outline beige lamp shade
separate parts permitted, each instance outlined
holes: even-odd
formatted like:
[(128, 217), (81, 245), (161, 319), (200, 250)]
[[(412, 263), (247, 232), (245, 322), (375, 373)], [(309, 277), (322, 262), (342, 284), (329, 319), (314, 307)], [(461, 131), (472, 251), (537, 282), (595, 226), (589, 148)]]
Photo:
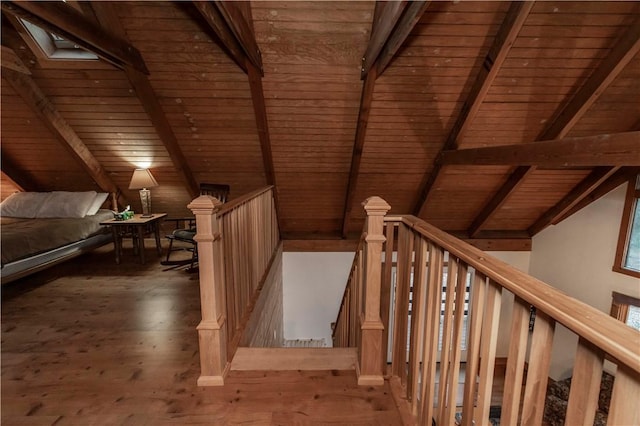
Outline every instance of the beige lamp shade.
[(135, 169), (130, 182), (129, 189), (139, 189), (157, 187), (158, 183), (148, 169)]

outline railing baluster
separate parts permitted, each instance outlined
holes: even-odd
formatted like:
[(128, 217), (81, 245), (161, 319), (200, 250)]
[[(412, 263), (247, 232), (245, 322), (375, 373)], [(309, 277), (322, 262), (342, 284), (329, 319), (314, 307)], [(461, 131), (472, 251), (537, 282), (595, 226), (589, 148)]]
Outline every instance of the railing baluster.
[(555, 324), (555, 321), (543, 312), (537, 312), (536, 315), (534, 329), (531, 342), (531, 347), (525, 389), (523, 409), (522, 412), (522, 425), (527, 425), (536, 426), (541, 424), (543, 415), (543, 409), (545, 402), (546, 392)]
[(487, 296), (482, 328), (481, 345), (480, 357), (481, 357), (479, 380), (476, 407), (474, 414), (476, 421), (482, 423), (488, 421), (491, 401), (495, 364), (495, 360), (501, 303), (501, 287), (490, 278), (488, 286)]
[(426, 321), (423, 354), (423, 365), (420, 419), (423, 424), (430, 423), (434, 417), (434, 404), (439, 327), (440, 311), (441, 307), (443, 275), (443, 263), (444, 253), (442, 249), (431, 242), (429, 245), (429, 256), (427, 290)]
[(593, 425), (597, 408), (601, 382), (604, 358), (604, 352), (583, 339), (579, 339), (576, 353), (565, 421), (566, 425), (579, 424)]
[(501, 424), (513, 425), (518, 424), (519, 411), (521, 398), (529, 328), (530, 305), (519, 297), (515, 297), (512, 313), (512, 320), (510, 336), (510, 343), (506, 368), (501, 417)]
[(440, 360), (440, 379), (438, 393), (438, 411), (437, 418), (439, 419), (438, 424), (446, 424), (445, 417), (446, 417), (447, 397), (450, 387), (455, 385), (449, 381), (449, 366), (451, 347), (451, 331), (453, 320), (455, 295), (455, 291), (458, 269), (458, 259), (450, 254), (447, 267), (447, 279), (444, 302), (445, 306), (442, 330), (442, 344)]
[(407, 395), (408, 399), (410, 400), (413, 414), (416, 415), (418, 410), (418, 406), (420, 366), (422, 362), (423, 358), (421, 350), (423, 347), (423, 341), (425, 310), (425, 295), (424, 282), (426, 275), (426, 260), (427, 242), (421, 237), (416, 235), (415, 248), (415, 260), (413, 286), (413, 291), (410, 344)]
[(468, 330), (468, 334), (469, 342), (467, 348), (467, 360), (465, 373), (464, 396), (463, 401), (462, 424), (465, 426), (474, 426), (473, 418), (474, 406), (476, 397), (478, 368), (480, 349), (480, 339), (485, 300), (486, 278), (484, 274), (475, 271), (473, 278), (473, 284), (471, 290), (471, 296), (470, 323)]
[(398, 265), (396, 269), (396, 279), (393, 340), (393, 350), (392, 371), (395, 376), (400, 377), (403, 385), (406, 383), (406, 367), (407, 333), (409, 292), (411, 260), (410, 246), (410, 231), (406, 226), (400, 225), (398, 232)]
[(462, 338), (465, 314), (465, 305), (467, 281), (468, 267), (465, 263), (460, 262), (458, 267), (456, 291), (455, 296), (454, 319), (452, 342), (452, 351), (448, 379), (449, 385), (448, 402), (446, 408), (444, 417), (440, 424), (447, 425), (454, 424), (456, 410), (458, 386), (462, 346)]
[(388, 354), (389, 336), (391, 293), (391, 281), (392, 277), (393, 261), (395, 225), (388, 221), (385, 225), (385, 235), (386, 239), (385, 244), (385, 261), (383, 266), (381, 288), (381, 304), (380, 308), (383, 325), (382, 351), (383, 357), (383, 371), (386, 371), (387, 360)]
[(640, 425), (640, 405), (637, 398), (640, 394), (640, 375), (629, 367), (625, 365), (621, 364), (616, 371), (607, 424), (612, 425)]

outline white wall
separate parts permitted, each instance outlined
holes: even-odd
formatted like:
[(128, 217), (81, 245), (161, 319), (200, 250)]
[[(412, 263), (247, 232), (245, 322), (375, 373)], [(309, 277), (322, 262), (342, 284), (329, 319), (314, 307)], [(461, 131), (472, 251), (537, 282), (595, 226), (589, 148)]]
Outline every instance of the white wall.
[[(507, 357), (508, 353), (509, 343), (508, 337), (511, 329), (511, 314), (513, 306), (514, 297), (512, 293), (504, 291), (502, 297), (498, 339), (496, 353), (496, 357)], [(490, 255), (508, 264), (525, 273), (529, 273), (531, 252), (526, 251), (508, 252), (503, 250), (498, 252), (486, 252)]]
[(284, 333), (285, 339), (317, 339), (324, 338), (327, 346), (332, 346), (331, 329), (331, 323), (335, 321), (355, 253), (333, 252), (284, 252), (283, 257), (283, 292), (284, 314)]
[[(608, 314), (610, 308), (612, 291), (616, 291), (636, 297), (640, 297), (640, 280), (624, 274), (612, 272), (626, 189), (626, 183), (559, 224), (546, 229), (534, 237), (532, 243), (531, 263), (529, 273), (533, 276), (590, 305)], [(560, 379), (571, 375), (572, 360), (577, 340), (573, 334), (564, 329), (559, 329), (555, 335), (550, 376), (555, 379)]]
[[(284, 339), (315, 339), (324, 338), (327, 345), (331, 346), (331, 333), (330, 324), (335, 321), (353, 259), (354, 253), (331, 252), (284, 252), (283, 257), (283, 292), (284, 314)], [(525, 272), (529, 269), (530, 252), (488, 252), (493, 256)], [(510, 324), (505, 318), (510, 318), (513, 298), (511, 294), (503, 297), (502, 310), (500, 333), (508, 333)], [(497, 350), (497, 356), (502, 357), (507, 356), (508, 342), (504, 339), (500, 339)]]

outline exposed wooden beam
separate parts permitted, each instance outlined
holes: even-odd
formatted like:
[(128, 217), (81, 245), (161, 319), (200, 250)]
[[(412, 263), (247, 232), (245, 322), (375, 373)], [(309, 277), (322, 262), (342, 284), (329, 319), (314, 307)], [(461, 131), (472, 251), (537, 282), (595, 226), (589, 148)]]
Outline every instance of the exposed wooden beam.
[(260, 49), (255, 38), (251, 20), (251, 10), (249, 1), (237, 1), (233, 2), (227, 1), (215, 1), (214, 5), (222, 16), (230, 29), (234, 35), (236, 40), (244, 52), (247, 58), (259, 72), (261, 76), (264, 75)]
[(350, 170), (344, 207), (342, 233), (343, 237), (346, 238), (348, 233), (348, 228), (351, 215), (353, 201), (360, 171), (360, 167), (365, 138), (371, 104), (374, 90), (377, 69), (373, 68), (366, 74), (361, 97), (359, 112)]
[[(640, 19), (637, 19), (614, 44), (609, 54), (576, 93), (549, 126), (537, 139), (542, 140), (547, 140), (563, 138), (582, 117), (637, 53), (640, 49)], [(520, 183), (514, 185), (514, 176), (519, 176), (523, 179), (535, 170), (535, 166), (519, 166), (507, 180), (504, 185), (494, 197), (480, 213), (473, 223), (477, 223), (479, 218), (483, 217), (486, 219), (475, 229), (476, 233), (495, 212), (513, 193)], [(496, 200), (495, 197), (503, 197), (503, 200)], [(493, 206), (497, 206), (492, 210)]]
[(523, 165), (552, 168), (557, 167), (586, 167), (609, 166), (640, 166), (640, 132), (629, 132), (560, 139), (523, 144), (446, 151), (441, 154), (441, 162), (446, 165), (500, 165), (519, 166)]
[(580, 89), (576, 93), (568, 104), (562, 110), (558, 116), (538, 138), (540, 140), (545, 140), (563, 138), (583, 116), (590, 107), (595, 103), (598, 98), (640, 50), (640, 19), (637, 19), (621, 37), (614, 43), (611, 51)]
[(212, 3), (207, 1), (192, 1), (194, 6), (206, 23), (208, 28), (212, 30), (217, 38), (222, 49), (226, 51), (232, 60), (246, 73), (248, 73), (247, 62), (250, 62), (241, 45), (234, 34), (225, 21), (225, 17), (220, 11), (218, 7)]
[(270, 139), (267, 115), (264, 94), (260, 72), (253, 64), (248, 64), (248, 72), (249, 82), (259, 138), (262, 152), (263, 162), (267, 184), (275, 186), (274, 196), (276, 199), (276, 207), (278, 207), (277, 198), (277, 188), (273, 157)]
[(429, 5), (430, 1), (411, 1), (398, 22), (379, 55), (375, 63), (378, 76), (382, 75), (395, 55), (420, 19)]
[[(147, 76), (133, 67), (125, 65), (124, 70), (128, 79), (169, 155), (175, 169), (183, 181), (190, 196), (195, 199), (199, 194), (199, 186), (181, 149), (177, 139), (154, 90)], [(91, 2), (94, 14), (100, 25), (109, 28), (123, 40), (127, 40), (126, 32), (113, 8), (112, 2)]]
[(487, 231), (481, 232), (479, 236), (474, 238), (470, 237), (465, 231), (447, 231), (452, 235), (474, 246), (479, 249), (486, 251), (531, 251), (532, 245), (532, 241), (530, 237), (526, 232), (516, 231)]
[(79, 11), (62, 2), (18, 1), (20, 2), (2, 1), (2, 10), (17, 17), (25, 19), (41, 27), (46, 30), (57, 34), (91, 51), (111, 63), (121, 68), (126, 65), (134, 68), (142, 73), (149, 74), (146, 66), (138, 50), (106, 29), (96, 25)]
[(543, 214), (533, 225), (528, 228), (528, 232), (532, 237), (553, 223), (556, 219), (560, 217), (597, 188), (610, 177), (619, 170), (619, 167), (597, 167), (585, 178), (568, 194), (561, 200)]
[(374, 21), (372, 27), (372, 32), (367, 49), (362, 59), (362, 67), (361, 74), (362, 80), (367, 75), (377, 60), (380, 53), (388, 40), (391, 33), (398, 21), (407, 6), (407, 1), (376, 1), (375, 6)]
[[(477, 114), (493, 82), (504, 62), (534, 4), (532, 1), (527, 2), (513, 1), (487, 55), (461, 110), (443, 146), (442, 151), (447, 150), (457, 149), (458, 143), (462, 138)], [(435, 186), (439, 179), (442, 166), (440, 162), (436, 161), (433, 168), (422, 183), (418, 199), (413, 209), (417, 217), (421, 215)]]
[[(103, 191), (118, 194), (123, 193), (120, 189), (111, 179), (103, 167), (58, 111), (53, 104), (45, 95), (30, 76), (7, 68), (2, 68), (2, 77), (6, 79), (25, 102), (43, 121), (46, 126), (55, 134), (57, 138), (87, 172), (96, 183)], [(123, 196), (121, 202), (126, 205), (126, 200)]]
[(364, 80), (360, 104), (355, 138), (343, 214), (342, 237), (347, 239), (352, 206), (358, 179), (368, 120), (376, 79), (382, 73), (417, 23), (428, 6), (429, 2), (425, 1), (417, 1), (407, 3), (403, 2), (388, 2), (384, 4), (377, 2), (374, 17), (374, 27), (363, 61), (362, 73)]
[(561, 222), (600, 198), (619, 186), (628, 181), (632, 177), (640, 173), (640, 167), (625, 167), (620, 169), (606, 180), (597, 188), (588, 195), (584, 197), (577, 203), (561, 216), (553, 221), (552, 224), (555, 225)]
[(29, 68), (25, 66), (23, 62), (19, 58), (15, 52), (15, 51), (3, 45), (1, 48), (1, 66), (8, 69), (29, 75), (31, 75)]
[(532, 168), (525, 167), (523, 168), (518, 168), (515, 172), (511, 174), (507, 180), (474, 220), (469, 228), (468, 233), (471, 237), (476, 238), (478, 235), (482, 226), (486, 223), (495, 211), (496, 211), (506, 202), (508, 195), (512, 193), (524, 183), (524, 178), (529, 174), (533, 172)]

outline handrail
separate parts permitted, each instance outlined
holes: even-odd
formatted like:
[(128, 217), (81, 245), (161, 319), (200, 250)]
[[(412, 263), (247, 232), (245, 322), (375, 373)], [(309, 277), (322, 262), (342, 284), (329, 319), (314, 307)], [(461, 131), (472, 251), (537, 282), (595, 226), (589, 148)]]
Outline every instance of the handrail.
[(637, 331), (587, 304), (572, 298), (561, 291), (489, 255), (473, 246), (450, 235), (412, 215), (401, 216), (401, 221), (419, 234), (432, 241), (464, 261), (478, 271), (483, 273), (514, 294), (545, 312), (549, 316), (602, 349), (637, 372), (640, 372), (640, 363), (638, 363), (638, 351), (639, 335)]
[[(608, 424), (640, 424), (640, 411), (634, 398), (640, 391), (640, 333), (602, 312), (444, 232), (414, 216), (402, 215), (380, 217), (380, 208), (373, 216), (365, 204), (367, 217), (363, 247), (357, 252), (337, 320), (350, 322), (340, 327), (355, 333), (355, 339), (337, 343), (355, 344), (358, 349), (360, 366), (367, 364), (367, 352), (380, 353), (381, 357), (371, 356), (369, 362), (391, 363), (388, 372), (397, 401), (413, 414), (418, 424), (431, 424), (433, 419), (440, 425), (461, 424), (465, 426), (487, 423), (494, 394), (494, 371), (499, 350), (504, 352), (504, 343), (508, 345), (502, 394), (501, 424), (538, 425), (542, 423), (556, 324), (564, 325), (578, 340), (573, 359), (574, 364), (565, 420), (566, 424), (593, 424), (606, 354), (615, 361), (617, 367), (608, 413)], [(353, 315), (353, 293), (362, 300)], [(458, 391), (460, 374), (464, 377), (464, 390)], [(392, 349), (386, 352), (387, 333), (391, 339)], [(385, 262), (381, 255), (380, 242), (384, 242)], [(383, 327), (384, 333), (371, 334), (378, 327)], [(386, 229), (377, 228), (380, 218)], [(358, 383), (371, 383), (358, 376)], [(532, 322), (531, 308), (537, 312)], [(377, 206), (383, 205), (384, 200), (378, 199)], [(367, 310), (377, 304), (379, 309)]]
[(270, 185), (265, 187), (255, 190), (239, 197), (231, 200), (221, 205), (217, 212), (218, 217), (228, 214), (232, 211), (237, 208), (241, 205), (274, 188), (273, 185)]
[(224, 385), (224, 379), (236, 350), (261, 282), (271, 264), (280, 243), (277, 215), (272, 185), (252, 192), (225, 204), (210, 196), (201, 196), (188, 205), (196, 217), (196, 240), (198, 244), (198, 253), (202, 320), (197, 328), (199, 334), (201, 374), (198, 380), (198, 385)]

